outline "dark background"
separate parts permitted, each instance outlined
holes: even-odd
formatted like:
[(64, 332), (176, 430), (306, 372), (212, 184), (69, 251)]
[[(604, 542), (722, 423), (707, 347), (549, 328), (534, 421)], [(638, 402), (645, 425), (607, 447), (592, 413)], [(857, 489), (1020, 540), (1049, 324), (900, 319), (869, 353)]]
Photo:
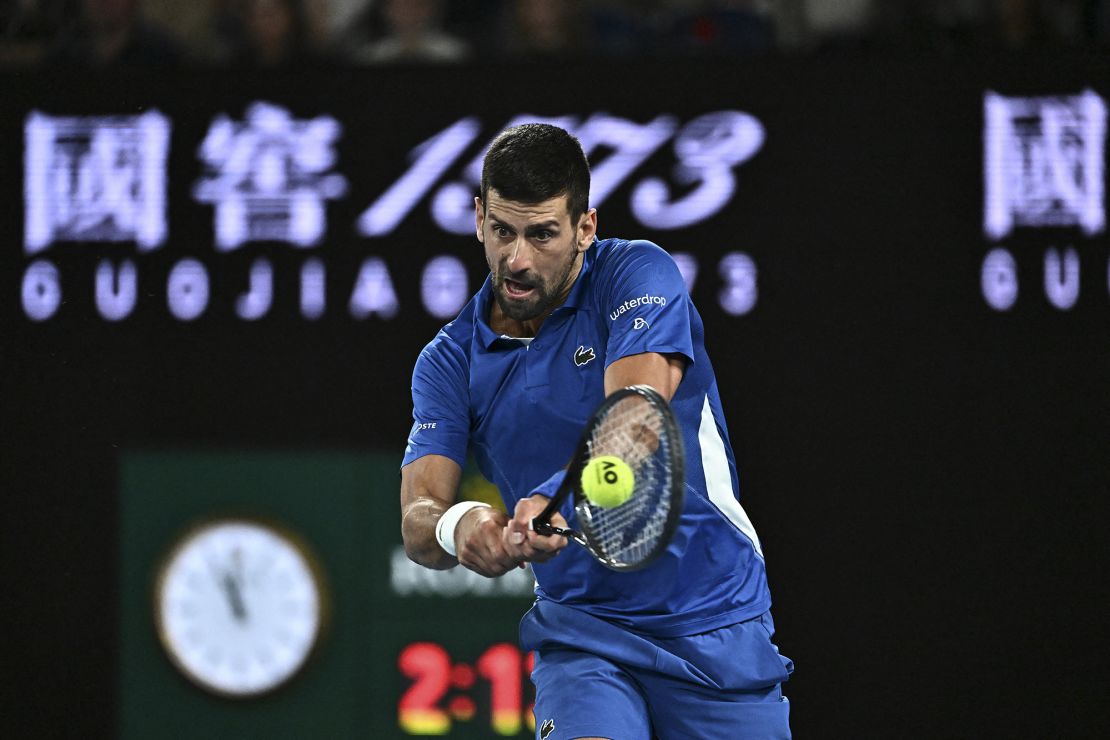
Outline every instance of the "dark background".
[[(741, 110), (761, 120), (768, 138), (755, 158), (735, 168), (738, 189), (723, 212), (689, 229), (660, 233), (641, 227), (627, 207), (631, 186), (650, 173), (668, 178), (675, 159), (668, 142), (600, 207), (600, 234), (650, 238), (700, 260), (694, 299), (701, 310), (741, 471), (742, 500), (765, 545), (780, 647), (798, 666), (787, 688), (797, 737), (1097, 737), (1110, 727), (1106, 507), (1110, 486), (1110, 238), (1073, 229), (1016, 229), (1001, 242), (1018, 264), (1021, 292), (1011, 311), (994, 312), (980, 292), (980, 265), (993, 244), (983, 234), (983, 95), (1074, 95), (1087, 88), (1110, 97), (1105, 59), (1022, 56), (963, 61), (833, 58), (717, 63), (486, 66), (312, 75), (259, 75), (192, 72), (176, 76), (7, 74), (3, 78), (0, 255), (0, 408), (3, 432), (5, 687), (4, 721), (16, 736), (112, 737), (116, 730), (118, 650), (118, 466), (122, 452), (137, 449), (383, 450), (400, 456), (411, 418), (407, 390), (414, 356), (442, 323), (419, 306), (420, 269), (434, 254), (457, 254), (471, 267), (471, 293), (484, 275), (475, 240), (446, 234), (430, 221), (426, 197), (392, 235), (371, 239), (355, 232), (358, 215), (407, 169), (409, 150), (467, 114), (481, 118), (483, 142), (518, 113), (587, 115), (600, 110), (639, 122), (670, 112), (683, 121), (716, 110)], [(23, 121), (32, 109), (52, 115), (132, 114), (153, 107), (172, 119), (167, 244), (146, 256), (132, 244), (62, 243), (43, 253), (61, 272), (65, 301), (52, 319), (32, 323), (22, 311), (22, 169)], [(212, 208), (190, 197), (202, 169), (195, 152), (215, 114), (239, 120), (254, 99), (285, 106), (300, 118), (329, 113), (344, 125), (335, 169), (348, 179), (348, 195), (328, 205), (328, 236), (312, 251), (268, 241), (220, 255), (213, 246)], [(93, 297), (95, 266), (103, 257), (137, 262), (141, 296), (133, 315), (117, 324), (99, 318)], [(386, 260), (401, 304), (397, 318), (355, 320), (345, 308), (358, 266), (369, 255)], [(205, 263), (213, 286), (209, 309), (195, 322), (178, 323), (165, 308), (165, 279), (172, 265), (188, 255)], [(759, 304), (746, 316), (728, 316), (717, 305), (719, 258), (738, 249), (758, 265)], [(1082, 289), (1076, 306), (1061, 312), (1044, 298), (1042, 267), (1045, 249), (1070, 247), (1080, 255)], [(275, 265), (275, 304), (269, 315), (251, 324), (234, 316), (234, 298), (246, 288), (250, 262), (263, 255)], [(328, 264), (328, 309), (318, 321), (297, 312), (297, 270), (310, 252)], [(381, 501), (382, 516), (395, 517), (397, 503)]]

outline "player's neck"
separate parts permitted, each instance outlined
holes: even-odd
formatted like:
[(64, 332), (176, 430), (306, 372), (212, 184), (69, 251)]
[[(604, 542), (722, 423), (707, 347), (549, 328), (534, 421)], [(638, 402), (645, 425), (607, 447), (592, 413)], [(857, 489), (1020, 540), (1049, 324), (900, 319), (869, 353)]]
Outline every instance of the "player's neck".
[(517, 320), (505, 315), (496, 300), (492, 302), (489, 321), (491, 329), (496, 333), (500, 335), (518, 338), (530, 338), (536, 336), (543, 322), (557, 306), (562, 304), (562, 300), (539, 316), (528, 320)]

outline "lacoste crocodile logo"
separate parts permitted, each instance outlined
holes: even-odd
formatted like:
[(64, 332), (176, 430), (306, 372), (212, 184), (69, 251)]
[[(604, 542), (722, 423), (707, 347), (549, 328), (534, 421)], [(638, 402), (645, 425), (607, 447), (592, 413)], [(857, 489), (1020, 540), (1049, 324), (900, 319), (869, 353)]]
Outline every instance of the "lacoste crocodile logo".
[(587, 348), (580, 345), (577, 349), (574, 355), (574, 361), (576, 365), (580, 367), (585, 365), (596, 358), (596, 357), (593, 347)]

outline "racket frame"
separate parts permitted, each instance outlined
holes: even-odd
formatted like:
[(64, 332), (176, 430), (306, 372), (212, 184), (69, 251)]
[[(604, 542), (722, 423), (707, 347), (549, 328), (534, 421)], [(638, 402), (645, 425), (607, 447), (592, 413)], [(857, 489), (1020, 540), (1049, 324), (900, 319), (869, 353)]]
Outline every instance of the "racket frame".
[[(638, 570), (647, 566), (665, 551), (677, 527), (683, 509), (685, 481), (684, 469), (685, 461), (682, 437), (674, 416), (667, 401), (653, 387), (646, 385), (634, 385), (619, 389), (607, 396), (594, 412), (584, 428), (574, 454), (569, 461), (564, 479), (543, 511), (532, 520), (531, 529), (544, 536), (555, 535), (565, 536), (583, 546), (600, 563), (610, 569), (623, 572)], [(668, 437), (671, 488), (670, 505), (663, 531), (649, 555), (634, 563), (616, 560), (606, 556), (585, 532), (570, 528), (561, 528), (550, 524), (551, 516), (560, 509), (567, 498), (572, 496), (576, 509), (589, 503), (581, 487), (581, 475), (587, 461), (589, 442), (596, 427), (612, 406), (633, 395), (640, 395), (658, 412), (663, 425), (661, 433)]]

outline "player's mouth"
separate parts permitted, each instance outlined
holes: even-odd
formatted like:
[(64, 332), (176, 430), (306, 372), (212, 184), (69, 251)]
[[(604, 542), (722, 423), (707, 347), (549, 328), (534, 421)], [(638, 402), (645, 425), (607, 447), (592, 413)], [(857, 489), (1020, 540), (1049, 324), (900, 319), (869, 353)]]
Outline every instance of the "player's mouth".
[(534, 293), (535, 287), (508, 278), (504, 278), (502, 283), (506, 294), (511, 298), (518, 299), (526, 298)]

